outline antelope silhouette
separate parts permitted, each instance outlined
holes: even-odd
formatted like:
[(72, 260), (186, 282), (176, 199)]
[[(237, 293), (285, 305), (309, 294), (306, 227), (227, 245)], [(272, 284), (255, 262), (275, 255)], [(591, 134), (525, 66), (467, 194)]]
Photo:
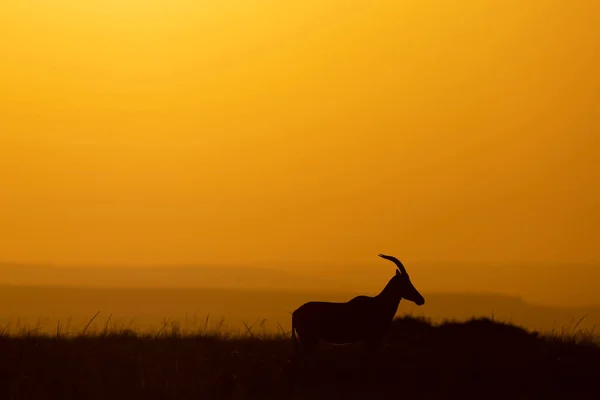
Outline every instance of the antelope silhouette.
[(400, 302), (403, 298), (413, 302), (419, 306), (423, 305), (425, 301), (423, 297), (413, 285), (403, 264), (395, 257), (379, 253), (379, 257), (392, 261), (397, 267), (395, 275), (378, 295), (373, 297), (361, 295), (343, 303), (314, 301), (303, 304), (292, 313), (292, 339), (297, 349), (309, 350), (318, 344), (319, 340), (335, 344), (346, 344), (363, 341), (367, 350), (371, 351), (379, 346), (397, 311)]

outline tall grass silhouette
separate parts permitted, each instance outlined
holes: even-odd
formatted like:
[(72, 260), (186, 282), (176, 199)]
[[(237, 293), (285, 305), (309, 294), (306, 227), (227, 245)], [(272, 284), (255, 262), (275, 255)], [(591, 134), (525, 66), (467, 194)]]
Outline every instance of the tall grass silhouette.
[(263, 331), (260, 326), (248, 324), (244, 330), (236, 332), (208, 328), (208, 321), (194, 329), (184, 329), (175, 321), (164, 321), (163, 326), (153, 332), (137, 332), (129, 328), (107, 324), (99, 328), (89, 325), (78, 333), (42, 334), (37, 330), (5, 331), (0, 337), (0, 399), (258, 399), (405, 398), (412, 395), (421, 398), (600, 398), (600, 349), (593, 332), (565, 332), (553, 335), (543, 335), (486, 318), (435, 325), (422, 318), (403, 317), (394, 320), (381, 348), (375, 352), (366, 352), (363, 343), (340, 346), (321, 343), (309, 357), (295, 358), (290, 333), (281, 331), (275, 333)]

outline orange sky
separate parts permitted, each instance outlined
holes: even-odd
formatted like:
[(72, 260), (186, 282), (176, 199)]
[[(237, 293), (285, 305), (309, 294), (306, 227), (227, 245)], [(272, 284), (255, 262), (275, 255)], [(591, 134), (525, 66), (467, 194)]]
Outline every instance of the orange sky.
[(0, 13), (0, 260), (65, 264), (104, 264), (256, 263), (264, 260), (372, 262), (378, 252), (392, 253), (407, 261), (576, 262), (600, 261), (600, 205), (598, 154), (600, 143), (600, 3), (592, 0), (396, 1), (310, 1), (41, 0), (1, 2)]

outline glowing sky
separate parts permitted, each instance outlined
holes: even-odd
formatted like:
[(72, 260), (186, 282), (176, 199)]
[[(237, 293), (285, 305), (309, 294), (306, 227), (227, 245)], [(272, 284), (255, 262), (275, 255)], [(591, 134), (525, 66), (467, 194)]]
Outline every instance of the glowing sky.
[(396, 1), (239, 1), (23, 0), (0, 4), (0, 260), (70, 264), (104, 264), (256, 263), (265, 260), (370, 261), (379, 252), (393, 253), (408, 261), (579, 262), (599, 261), (600, 204), (598, 154), (600, 143), (600, 3), (592, 0)]

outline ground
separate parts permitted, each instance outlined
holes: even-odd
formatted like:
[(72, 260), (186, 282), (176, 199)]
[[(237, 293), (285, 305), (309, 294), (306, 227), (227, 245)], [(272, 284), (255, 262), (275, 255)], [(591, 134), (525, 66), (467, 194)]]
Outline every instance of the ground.
[(217, 333), (182, 334), (176, 330), (165, 329), (154, 334), (139, 335), (129, 331), (86, 333), (71, 337), (37, 335), (33, 332), (0, 336), (0, 399), (310, 399), (365, 399), (418, 397), (422, 399), (471, 398), (600, 398), (600, 348), (595, 344), (593, 334), (541, 336), (514, 326), (483, 319), (476, 319), (463, 323), (447, 323), (435, 326), (421, 319), (402, 318), (394, 321), (384, 347), (374, 353), (367, 353), (361, 344), (346, 346), (320, 345), (317, 351), (302, 358), (295, 357), (289, 335), (263, 336), (250, 333), (244, 337), (230, 337)]

